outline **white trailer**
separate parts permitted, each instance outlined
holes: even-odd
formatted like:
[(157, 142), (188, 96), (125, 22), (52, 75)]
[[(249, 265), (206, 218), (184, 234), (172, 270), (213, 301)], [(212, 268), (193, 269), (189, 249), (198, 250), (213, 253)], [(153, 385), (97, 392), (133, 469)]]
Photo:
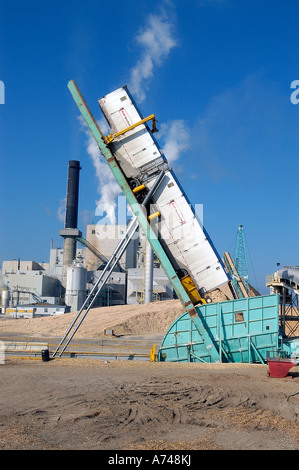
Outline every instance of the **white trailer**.
[[(164, 170), (164, 176), (158, 188), (152, 196), (150, 213), (159, 214), (159, 221), (156, 226), (160, 242), (182, 282), (190, 294), (193, 282), (202, 297), (207, 293), (229, 281), (228, 277), (221, 259), (216, 250), (209, 236), (188, 200), (173, 171), (168, 165), (167, 159), (161, 150), (153, 134), (156, 130), (154, 115), (143, 118), (127, 87), (124, 86), (103, 97), (98, 101), (102, 111), (111, 129), (111, 134), (105, 137), (111, 151), (118, 163), (137, 198), (145, 197), (146, 193), (150, 190), (156, 179), (159, 172)], [(153, 130), (148, 125), (151, 120), (153, 124)]]

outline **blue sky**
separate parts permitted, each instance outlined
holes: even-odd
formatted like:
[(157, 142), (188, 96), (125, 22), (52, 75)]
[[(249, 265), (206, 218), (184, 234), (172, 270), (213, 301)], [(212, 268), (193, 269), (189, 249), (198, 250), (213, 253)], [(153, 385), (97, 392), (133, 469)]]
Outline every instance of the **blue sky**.
[(128, 83), (144, 116), (155, 113), (160, 131), (157, 137), (192, 204), (203, 204), (204, 224), (220, 254), (227, 250), (233, 255), (239, 223), (244, 225), (250, 282), (265, 293), (265, 276), (275, 270), (277, 261), (284, 265), (299, 265), (296, 245), (299, 222), (296, 210), (298, 198), (298, 137), (299, 107), (290, 101), (292, 81), (299, 79), (298, 60), (298, 0), (185, 0), (153, 2), (143, 1), (53, 0), (50, 4), (30, 0), (1, 3), (0, 54), (0, 80), (5, 84), (5, 104), (0, 104), (1, 206), (0, 261), (15, 258), (48, 262), (51, 238), (56, 246), (62, 245), (58, 230), (64, 226), (58, 215), (66, 192), (67, 163), (72, 159), (80, 160), (82, 167), (80, 183), (79, 226), (84, 234), (86, 223), (98, 223), (97, 201), (103, 201), (103, 187), (113, 183), (104, 171), (99, 179), (85, 132), (78, 118), (78, 111), (67, 87), (69, 79), (75, 80), (97, 120), (102, 118), (96, 99)]

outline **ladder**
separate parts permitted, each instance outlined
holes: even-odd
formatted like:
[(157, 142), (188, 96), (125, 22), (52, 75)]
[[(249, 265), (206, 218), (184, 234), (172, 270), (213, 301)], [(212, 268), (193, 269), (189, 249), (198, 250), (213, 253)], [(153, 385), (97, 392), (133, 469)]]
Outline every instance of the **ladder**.
[[(139, 227), (138, 219), (136, 214), (130, 222), (124, 235), (116, 247), (109, 260), (100, 275), (71, 324), (52, 355), (53, 359), (59, 351), (59, 358), (63, 353), (72, 339), (81, 324), (100, 293), (104, 287), (108, 280), (110, 275), (122, 256), (135, 233)], [(151, 197), (158, 187), (164, 176), (164, 171), (161, 171), (157, 177), (153, 186), (145, 198), (141, 206), (146, 207), (150, 201)]]

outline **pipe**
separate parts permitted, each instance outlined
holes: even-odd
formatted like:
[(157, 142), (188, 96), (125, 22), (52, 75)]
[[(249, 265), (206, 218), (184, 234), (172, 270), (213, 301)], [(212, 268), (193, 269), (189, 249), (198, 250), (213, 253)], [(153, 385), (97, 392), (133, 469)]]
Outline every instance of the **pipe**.
[(154, 220), (156, 218), (160, 217), (161, 215), (159, 211), (156, 212), (148, 216), (148, 221)]
[(145, 255), (145, 272), (144, 293), (144, 303), (146, 304), (152, 302), (153, 298), (153, 251), (151, 246), (148, 240), (146, 238)]
[(133, 191), (134, 195), (135, 194), (145, 189), (146, 188), (144, 184), (143, 184), (139, 186), (134, 188)]

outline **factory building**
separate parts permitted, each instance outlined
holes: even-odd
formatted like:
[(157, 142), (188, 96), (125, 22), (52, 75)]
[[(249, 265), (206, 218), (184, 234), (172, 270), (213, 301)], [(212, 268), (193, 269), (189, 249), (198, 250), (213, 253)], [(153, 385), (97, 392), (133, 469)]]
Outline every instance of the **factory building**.
[[(5, 305), (11, 309), (11, 315), (23, 316), (24, 305), (30, 305), (35, 302), (55, 305), (57, 313), (64, 313), (68, 311), (59, 307), (69, 306), (69, 310), (75, 311), (79, 309), (101, 273), (101, 269), (105, 264), (98, 259), (88, 248), (77, 248), (75, 258), (67, 270), (66, 281), (66, 287), (62, 285), (63, 273), (63, 248), (50, 248), (49, 263), (44, 263), (44, 267), (49, 269), (41, 269), (41, 264), (34, 261), (2, 261), (2, 278), (9, 291), (9, 300)], [(145, 281), (145, 270), (144, 243), (138, 239), (132, 241), (128, 255), (123, 257), (119, 267), (112, 272), (104, 288), (96, 300), (95, 307), (129, 304), (144, 303)], [(173, 298), (173, 289), (164, 271), (154, 259), (152, 301), (165, 300)], [(119, 240), (105, 240), (101, 247), (108, 259)], [(124, 226), (114, 226), (109, 229), (121, 236)], [(90, 233), (94, 230), (92, 226), (88, 226)], [(15, 310), (16, 306), (20, 307), (19, 312)], [(93, 243), (94, 238), (89, 237)], [(18, 267), (27, 269), (15, 269)], [(41, 314), (40, 308), (37, 314)], [(54, 313), (52, 308), (49, 312)], [(96, 230), (100, 230), (98, 225)], [(37, 269), (28, 269), (33, 267)]]
[(160, 266), (160, 262), (156, 258), (143, 232), (140, 232), (138, 239), (138, 244), (136, 248), (136, 263), (134, 266), (127, 269), (127, 304), (147, 303), (150, 301), (168, 300), (173, 298), (173, 288), (169, 280), (164, 271)]
[(10, 295), (10, 305), (15, 305), (21, 303), (28, 303), (34, 301), (40, 302), (45, 301), (52, 303), (60, 303), (62, 296), (62, 287), (59, 279), (46, 275), (47, 271), (37, 269), (33, 270), (23, 270), (9, 269), (6, 267), (10, 264), (3, 261), (4, 268), (2, 268), (2, 273), (3, 283), (8, 286)]
[(24, 261), (19, 259), (17, 260), (15, 259), (11, 261), (3, 261), (2, 266), (2, 270), (5, 271), (9, 271), (13, 272), (20, 271), (45, 271), (49, 269), (49, 263), (43, 263), (45, 262), (38, 263), (35, 261)]
[[(75, 311), (79, 309), (98, 278), (105, 263), (86, 247), (77, 247), (75, 258), (67, 270), (66, 277), (66, 287), (62, 285), (64, 267), (63, 260), (63, 248), (55, 248), (51, 245), (48, 263), (43, 264), (47, 269), (41, 269), (41, 264), (34, 261), (3, 261), (2, 268), (2, 279), (9, 289), (9, 307), (14, 308), (18, 305), (30, 304), (34, 302), (69, 306), (71, 311)], [(129, 304), (144, 303), (145, 299), (145, 274), (146, 270), (145, 257), (145, 240), (137, 237), (130, 244), (118, 267), (111, 273), (105, 286), (95, 303), (95, 307)], [(126, 226), (109, 226), (109, 235), (116, 234), (117, 238), (106, 238), (99, 240), (94, 233), (107, 233), (107, 226), (88, 225), (86, 239), (101, 249), (103, 255), (109, 259)], [(156, 259), (153, 258), (153, 278), (152, 297), (153, 301), (165, 300), (173, 298), (173, 290), (171, 284)], [(61, 313), (61, 309), (56, 309)], [(24, 269), (15, 269), (19, 267)]]
[(45, 316), (54, 315), (58, 315), (66, 313), (70, 311), (70, 308), (67, 306), (44, 303), (39, 304), (37, 303), (32, 304), (20, 304), (13, 307), (8, 307), (5, 314), (13, 318), (31, 318)]
[[(92, 224), (86, 226), (86, 238), (82, 238), (82, 233), (78, 228), (79, 173), (81, 169), (80, 162), (71, 160), (68, 165), (66, 205), (64, 228), (59, 233), (63, 240), (63, 247), (54, 248), (51, 241), (49, 263), (22, 260), (2, 261), (2, 279), (1, 312), (17, 317), (60, 314), (69, 311), (78, 311), (81, 307), (126, 231), (127, 225)], [(157, 262), (150, 248), (146, 248), (146, 239), (138, 230), (112, 272), (96, 300), (94, 307), (141, 303), (169, 299), (173, 297), (173, 289), (164, 271)]]
[[(127, 304), (131, 304), (144, 303), (145, 295), (145, 289), (144, 268), (132, 268), (128, 270), (127, 279)], [(173, 291), (172, 286), (165, 274), (163, 269), (159, 268), (153, 268), (153, 273), (152, 301), (157, 301), (168, 300), (173, 298)]]

